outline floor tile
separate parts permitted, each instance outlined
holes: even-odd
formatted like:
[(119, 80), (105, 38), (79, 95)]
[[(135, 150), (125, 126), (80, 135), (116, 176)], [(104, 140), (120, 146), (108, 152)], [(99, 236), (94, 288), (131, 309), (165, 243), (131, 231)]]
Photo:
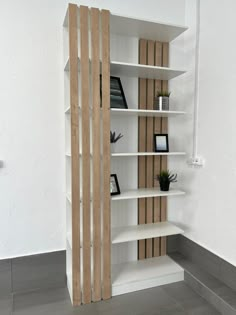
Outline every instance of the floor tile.
[(10, 295), (9, 297), (3, 298), (0, 299), (0, 314), (3, 315), (11, 315), (12, 313), (12, 298)]
[(6, 296), (7, 294), (11, 294), (12, 289), (11, 286), (11, 264), (10, 260), (1, 260), (0, 263), (0, 298)]

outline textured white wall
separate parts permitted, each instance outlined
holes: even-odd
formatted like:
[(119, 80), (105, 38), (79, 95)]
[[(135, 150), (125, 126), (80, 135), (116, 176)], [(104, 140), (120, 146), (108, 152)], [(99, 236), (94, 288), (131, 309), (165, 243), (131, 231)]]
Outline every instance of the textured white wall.
[[(180, 172), (188, 194), (183, 200), (169, 200), (170, 210), (169, 215), (170, 219), (182, 225), (186, 232), (186, 236), (235, 265), (236, 265), (236, 249), (235, 245), (236, 235), (236, 216), (235, 205), (236, 187), (235, 183), (236, 177), (236, 152), (235, 137), (236, 133), (235, 120), (236, 115), (235, 94), (236, 65), (235, 60), (236, 51), (235, 36), (235, 22), (234, 13), (236, 9), (236, 3), (232, 0), (221, 1), (207, 0), (201, 0), (201, 25), (200, 58), (199, 113), (199, 152), (206, 160), (205, 168), (198, 170), (192, 170), (185, 167)], [(186, 34), (185, 48), (186, 68), (193, 69), (194, 64), (194, 53), (193, 49), (195, 20), (195, 0), (187, 0), (186, 5), (186, 25), (191, 26), (191, 30)], [(184, 142), (191, 140), (193, 91), (193, 73), (191, 70), (185, 78), (185, 95), (182, 100), (189, 112), (185, 134), (180, 130)], [(191, 141), (186, 150), (191, 151)]]
[[(64, 157), (63, 70), (62, 22), (67, 5), (67, 0), (17, 0), (0, 2), (0, 28), (1, 48), (0, 52), (1, 68), (0, 83), (1, 87), (0, 100), (0, 159), (4, 160), (4, 168), (0, 169), (0, 259), (56, 250), (65, 249), (65, 207), (64, 192), (65, 188), (64, 169)], [(127, 15), (179, 24), (184, 24), (185, 12), (185, 0), (174, 0), (122, 1), (94, 0), (80, 2), (85, 5), (108, 8), (115, 12)]]

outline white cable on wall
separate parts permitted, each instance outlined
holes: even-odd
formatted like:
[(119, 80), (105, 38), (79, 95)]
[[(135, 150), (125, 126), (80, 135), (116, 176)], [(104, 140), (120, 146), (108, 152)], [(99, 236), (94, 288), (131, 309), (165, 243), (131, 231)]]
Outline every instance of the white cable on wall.
[(193, 145), (192, 156), (188, 161), (188, 165), (196, 167), (200, 167), (204, 165), (204, 161), (203, 158), (199, 157), (198, 154), (198, 123), (199, 101), (199, 65), (200, 47), (199, 42), (200, 44), (200, 0), (196, 0), (196, 31), (195, 52), (195, 72), (194, 93), (194, 108), (193, 112), (194, 116), (193, 127)]

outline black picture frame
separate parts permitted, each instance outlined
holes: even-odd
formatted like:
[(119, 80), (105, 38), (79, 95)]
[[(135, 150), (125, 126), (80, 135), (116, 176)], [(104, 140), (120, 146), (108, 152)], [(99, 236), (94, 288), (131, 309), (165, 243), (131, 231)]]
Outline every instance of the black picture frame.
[[(110, 108), (127, 109), (128, 109), (126, 98), (124, 92), (121, 81), (120, 77), (110, 76)], [(102, 103), (102, 75), (100, 75), (100, 87), (101, 105)]]
[(117, 176), (116, 174), (111, 174), (110, 177), (110, 194), (113, 195), (119, 195), (120, 193), (120, 189)]
[(169, 152), (169, 145), (168, 138), (168, 134), (154, 134), (154, 151), (157, 152)]

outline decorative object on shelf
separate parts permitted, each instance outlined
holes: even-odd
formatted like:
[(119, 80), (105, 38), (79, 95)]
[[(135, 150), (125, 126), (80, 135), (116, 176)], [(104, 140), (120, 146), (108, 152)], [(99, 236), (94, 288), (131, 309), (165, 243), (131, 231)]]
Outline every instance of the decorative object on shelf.
[[(128, 108), (125, 96), (120, 78), (118, 77), (110, 76), (110, 107), (113, 108), (126, 109)], [(100, 89), (101, 99), (102, 97), (102, 77), (100, 74)]]
[(169, 152), (169, 151), (168, 134), (154, 134), (154, 148), (155, 152)]
[(177, 182), (177, 174), (171, 174), (171, 172), (167, 170), (168, 171), (161, 171), (159, 175), (157, 175), (157, 179), (159, 182), (160, 186), (160, 190), (163, 191), (169, 191), (169, 187), (171, 182)]
[(118, 136), (116, 136), (115, 130), (114, 132), (110, 131), (110, 139), (111, 149), (111, 153), (115, 153), (116, 151), (115, 145), (123, 136), (120, 132)]
[(118, 181), (117, 176), (116, 174), (111, 174), (110, 177), (110, 194), (113, 195), (119, 195), (120, 193), (120, 189)]
[(160, 92), (158, 91), (156, 96), (154, 104), (154, 108), (157, 110), (164, 111), (168, 111), (169, 109), (169, 98), (171, 93), (167, 91), (162, 91)]

